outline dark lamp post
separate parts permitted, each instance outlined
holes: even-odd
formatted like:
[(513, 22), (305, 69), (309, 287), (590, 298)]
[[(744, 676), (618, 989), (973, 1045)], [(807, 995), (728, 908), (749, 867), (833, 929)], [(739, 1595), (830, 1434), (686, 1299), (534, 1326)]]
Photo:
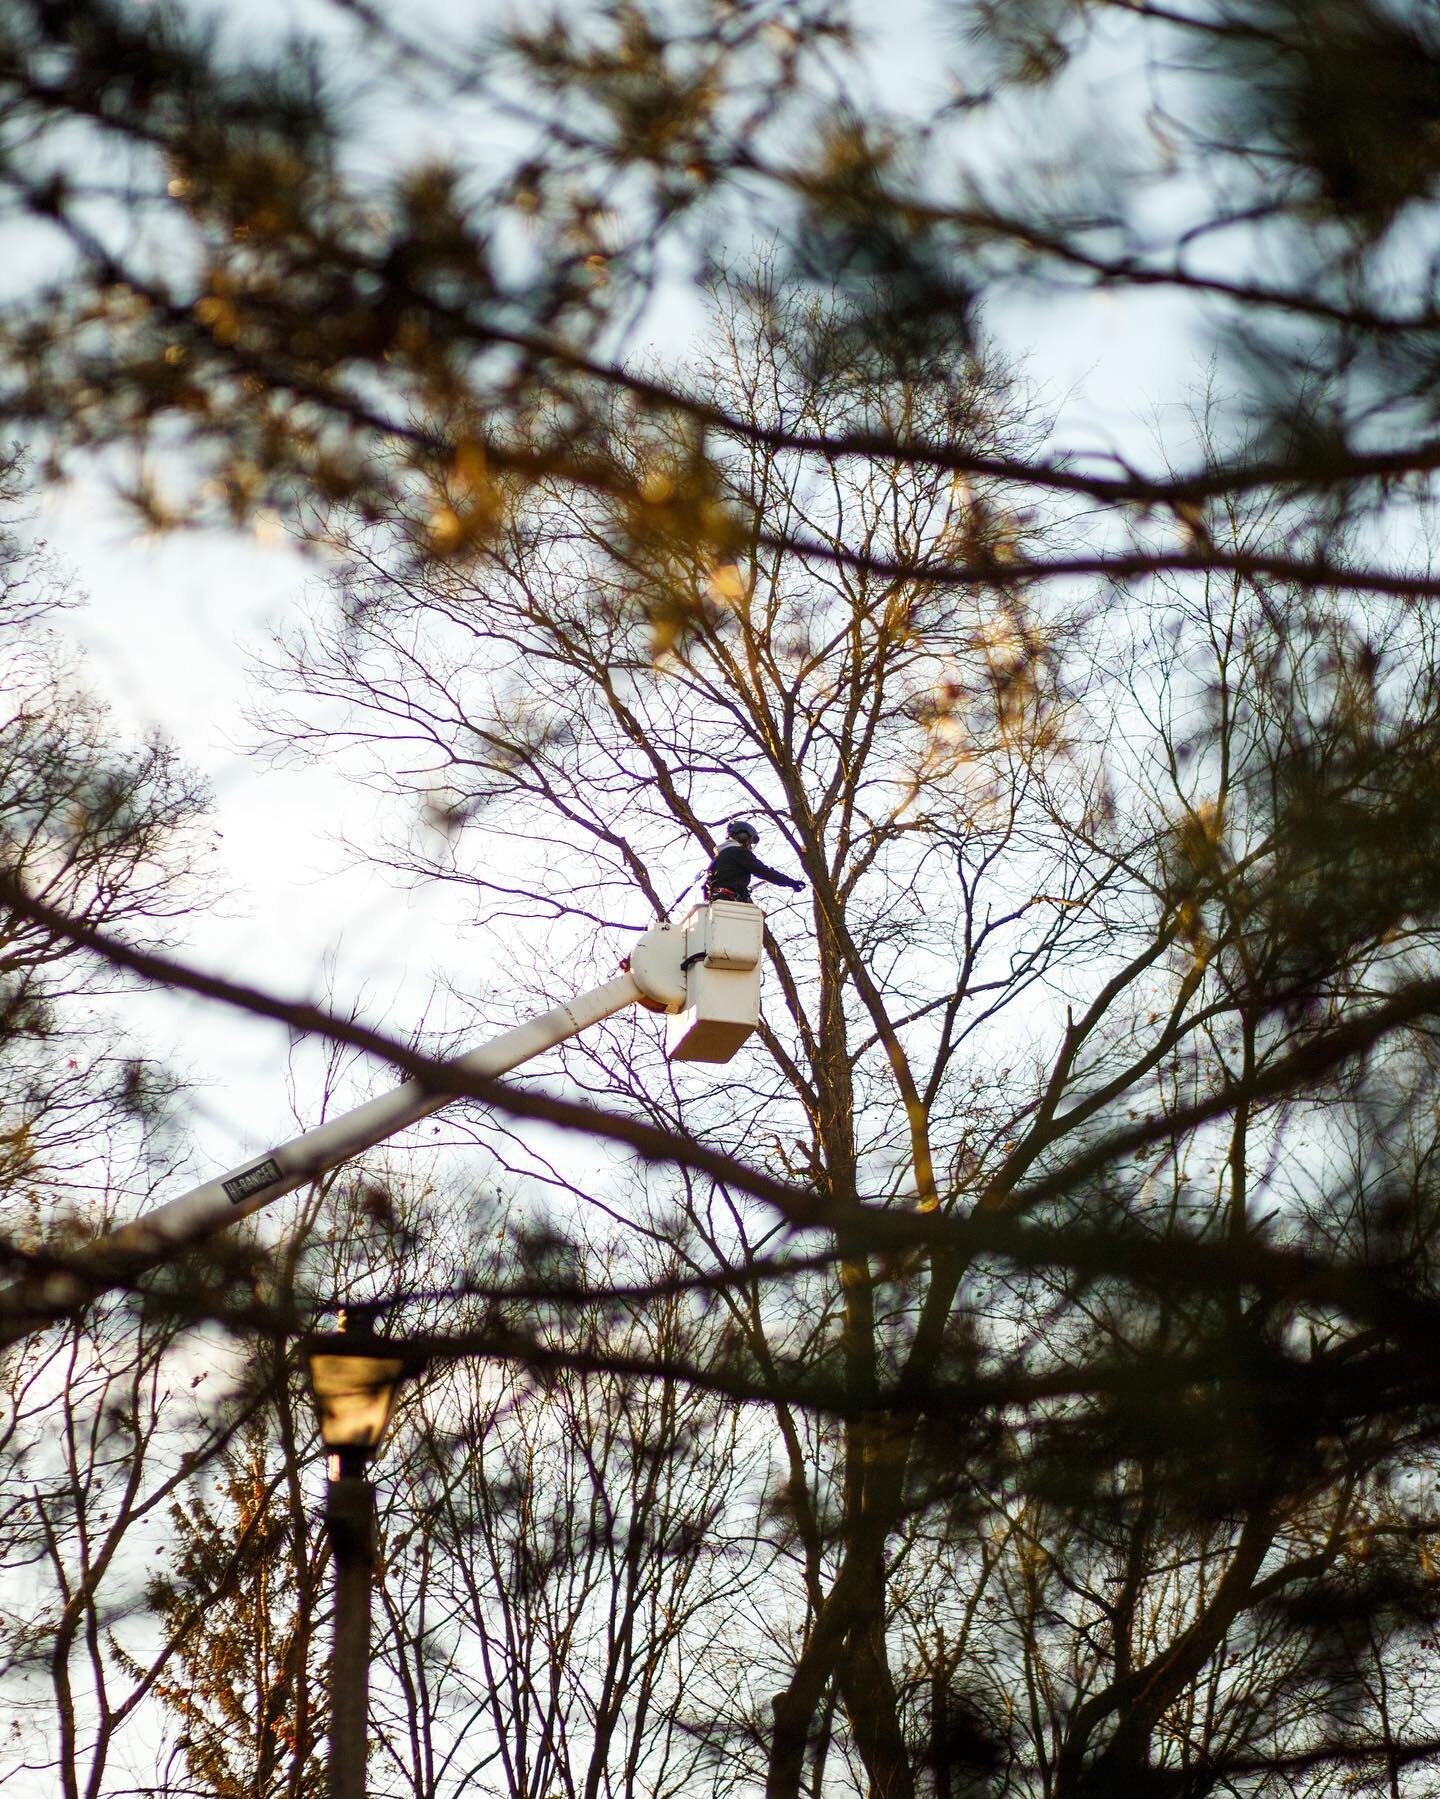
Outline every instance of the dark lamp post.
[(365, 1799), (366, 1782), (371, 1605), (376, 1556), (374, 1491), (366, 1469), (384, 1437), (400, 1382), (422, 1365), (423, 1357), (404, 1343), (375, 1337), (373, 1312), (342, 1313), (339, 1333), (309, 1338), (304, 1348), (329, 1474), (325, 1520), (331, 1549), (335, 1584), (334, 1631), (330, 1680), (329, 1785), (331, 1799)]

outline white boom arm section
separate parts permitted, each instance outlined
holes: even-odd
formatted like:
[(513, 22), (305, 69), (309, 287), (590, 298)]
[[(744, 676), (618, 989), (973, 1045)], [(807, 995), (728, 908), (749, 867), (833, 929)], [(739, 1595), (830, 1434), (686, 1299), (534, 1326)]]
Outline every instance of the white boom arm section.
[[(679, 927), (657, 924), (637, 939), (620, 976), (486, 1043), (450, 1064), (457, 1077), (499, 1077), (634, 1003), (670, 1014), (666, 1051), (673, 1059), (727, 1062), (758, 1023), (763, 918), (757, 907), (727, 901), (696, 907)], [(454, 1102), (456, 1095), (412, 1080), (194, 1188), (96, 1240), (81, 1253), (78, 1268), (23, 1281), (0, 1295), (0, 1344), (12, 1342), (46, 1320), (64, 1313), (107, 1285), (164, 1261), (178, 1250), (262, 1208)]]
[[(107, 1241), (122, 1251), (128, 1245), (157, 1251), (201, 1237), (257, 1210), (429, 1116), (454, 1100), (454, 1093), (437, 1092), (414, 1079), (269, 1151), (266, 1155), (196, 1187), (113, 1233)], [(639, 992), (630, 974), (624, 974), (568, 1003), (509, 1031), (453, 1063), (457, 1076), (500, 1076), (638, 1000)]]

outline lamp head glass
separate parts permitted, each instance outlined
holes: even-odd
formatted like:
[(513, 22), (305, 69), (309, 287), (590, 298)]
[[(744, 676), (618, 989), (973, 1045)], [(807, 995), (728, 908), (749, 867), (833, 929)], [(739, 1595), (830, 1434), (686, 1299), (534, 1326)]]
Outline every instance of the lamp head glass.
[(342, 1465), (370, 1459), (379, 1447), (389, 1423), (398, 1386), (410, 1366), (403, 1356), (373, 1353), (368, 1346), (364, 1351), (317, 1346), (308, 1352), (310, 1383), (316, 1404), (322, 1441), (332, 1460), (337, 1457)]

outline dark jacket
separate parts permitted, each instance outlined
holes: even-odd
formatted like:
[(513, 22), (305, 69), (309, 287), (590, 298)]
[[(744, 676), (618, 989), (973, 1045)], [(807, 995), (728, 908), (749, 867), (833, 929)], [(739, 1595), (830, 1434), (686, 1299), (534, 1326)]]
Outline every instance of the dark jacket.
[(749, 901), (749, 884), (752, 879), (763, 879), (799, 892), (804, 883), (773, 869), (758, 859), (746, 845), (732, 840), (723, 844), (710, 865), (705, 882), (706, 897), (713, 897), (718, 889), (726, 889), (742, 901)]

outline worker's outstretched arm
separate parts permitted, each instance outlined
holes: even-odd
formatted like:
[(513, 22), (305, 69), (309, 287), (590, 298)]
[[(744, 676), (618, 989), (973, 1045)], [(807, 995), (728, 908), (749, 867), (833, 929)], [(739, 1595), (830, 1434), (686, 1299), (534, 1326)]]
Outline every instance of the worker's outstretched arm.
[(759, 878), (798, 892), (804, 887), (804, 882), (789, 876), (766, 865), (751, 851), (746, 852), (748, 862), (747, 873), (751, 879)]

